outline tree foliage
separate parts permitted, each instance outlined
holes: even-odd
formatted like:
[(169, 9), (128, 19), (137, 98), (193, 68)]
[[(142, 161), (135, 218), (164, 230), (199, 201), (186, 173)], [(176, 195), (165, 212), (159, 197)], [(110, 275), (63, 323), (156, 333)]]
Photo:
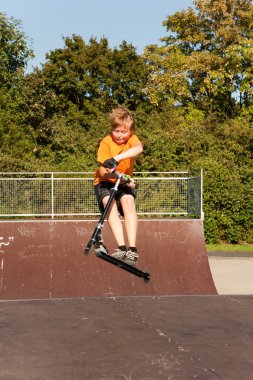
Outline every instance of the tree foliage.
[(41, 77), (46, 85), (55, 95), (58, 99), (58, 106), (60, 110), (66, 110), (74, 106), (77, 112), (94, 117), (100, 112), (108, 112), (113, 107), (118, 104), (124, 104), (128, 107), (133, 110), (145, 100), (142, 89), (147, 77), (147, 68), (142, 58), (138, 56), (134, 47), (130, 44), (123, 41), (119, 48), (113, 49), (109, 48), (107, 39), (103, 38), (98, 42), (96, 38), (91, 38), (87, 45), (80, 36), (74, 35), (70, 38), (64, 38), (65, 45), (63, 49), (56, 49), (47, 55), (47, 60), (41, 73)]
[(194, 0), (195, 9), (183, 10), (167, 17), (163, 24), (167, 28), (168, 36), (161, 39), (165, 46), (151, 46), (146, 48), (145, 56), (147, 61), (151, 66), (150, 80), (146, 90), (154, 104), (166, 99), (177, 101), (185, 105), (191, 102), (198, 108), (213, 112), (218, 112), (231, 116), (235, 115), (240, 107), (248, 107), (253, 104), (253, 46), (252, 42), (253, 36), (253, 6), (251, 0)]
[(6, 87), (6, 89), (10, 89), (15, 83), (18, 78), (24, 74), (24, 70), (26, 66), (29, 59), (33, 57), (33, 52), (29, 47), (27, 42), (27, 38), (20, 28), (20, 22), (13, 18), (9, 19), (5, 14), (0, 12), (0, 85)]

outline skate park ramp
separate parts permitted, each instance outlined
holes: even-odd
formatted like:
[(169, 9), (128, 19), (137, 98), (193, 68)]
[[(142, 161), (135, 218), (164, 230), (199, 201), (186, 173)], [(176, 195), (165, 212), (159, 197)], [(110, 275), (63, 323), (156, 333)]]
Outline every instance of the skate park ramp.
[[(217, 293), (212, 277), (205, 248), (203, 225), (202, 220), (150, 219), (140, 219), (138, 233), (138, 251), (140, 255), (139, 268), (151, 274), (151, 280), (147, 283), (135, 276), (96, 257), (93, 249), (88, 256), (83, 256), (83, 250), (98, 222), (94, 220), (7, 221), (0, 222), (0, 300), (34, 299), (71, 298), (88, 297), (137, 296), (190, 295), (213, 295)], [(103, 231), (104, 242), (111, 253), (115, 247), (115, 242), (106, 222)]]

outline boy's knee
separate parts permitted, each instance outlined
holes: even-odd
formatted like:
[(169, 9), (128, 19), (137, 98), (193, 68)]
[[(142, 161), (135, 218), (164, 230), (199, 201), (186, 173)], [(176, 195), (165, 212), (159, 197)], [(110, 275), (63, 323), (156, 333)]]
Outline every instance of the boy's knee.
[(108, 200), (104, 197), (102, 200), (102, 204), (104, 208), (105, 207), (107, 203)]
[(135, 201), (133, 197), (134, 196), (128, 195), (124, 195), (121, 199), (121, 203), (123, 208), (126, 207), (128, 209), (135, 206)]

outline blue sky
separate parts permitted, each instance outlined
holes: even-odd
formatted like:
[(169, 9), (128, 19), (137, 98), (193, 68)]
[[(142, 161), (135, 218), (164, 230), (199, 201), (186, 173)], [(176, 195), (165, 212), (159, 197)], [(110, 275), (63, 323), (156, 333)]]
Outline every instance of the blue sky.
[(109, 46), (113, 48), (119, 46), (123, 39), (134, 45), (140, 55), (143, 51), (144, 47), (150, 44), (158, 44), (160, 38), (166, 35), (166, 31), (162, 24), (167, 15), (175, 13), (177, 11), (193, 6), (193, 0), (178, 0), (174, 1), (170, 0), (0, 0), (0, 11), (6, 13), (8, 18), (13, 17), (21, 21), (22, 29), (26, 35), (32, 40), (31, 45), (35, 54), (35, 58), (29, 63), (28, 70), (29, 72), (33, 66), (38, 66), (45, 61), (45, 54), (54, 49), (63, 47), (63, 42), (62, 37), (66, 37), (75, 34), (80, 35), (88, 43), (91, 36), (99, 38), (104, 37), (108, 38)]

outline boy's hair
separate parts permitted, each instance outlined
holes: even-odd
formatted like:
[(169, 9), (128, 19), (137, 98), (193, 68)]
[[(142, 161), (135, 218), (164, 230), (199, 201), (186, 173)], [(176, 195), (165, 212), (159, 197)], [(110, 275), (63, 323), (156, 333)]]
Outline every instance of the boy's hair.
[(110, 124), (113, 130), (114, 129), (118, 127), (116, 126), (128, 124), (130, 120), (130, 129), (133, 130), (135, 126), (135, 120), (133, 114), (126, 108), (122, 106), (118, 106), (117, 108), (113, 109), (111, 113), (110, 112), (109, 117), (108, 119)]

